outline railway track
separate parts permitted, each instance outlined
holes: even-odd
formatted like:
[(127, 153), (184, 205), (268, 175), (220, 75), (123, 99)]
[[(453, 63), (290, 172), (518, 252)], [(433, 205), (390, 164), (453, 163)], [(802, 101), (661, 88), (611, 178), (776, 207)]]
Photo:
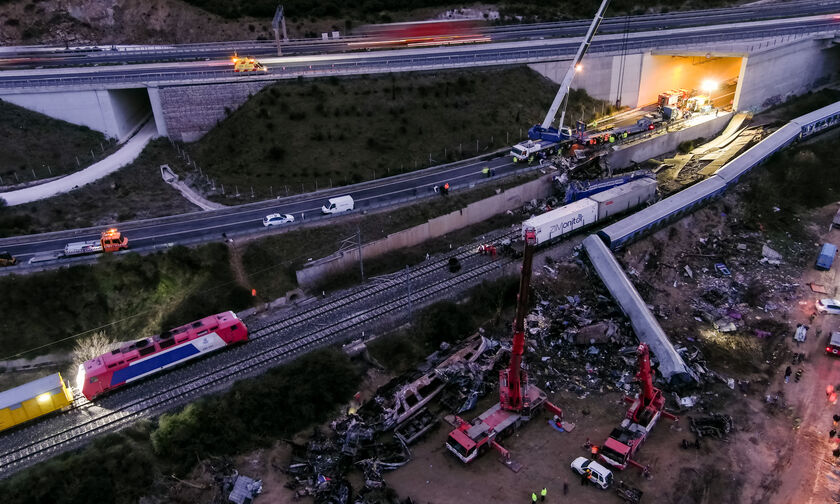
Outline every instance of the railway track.
[[(163, 374), (165, 381), (159, 376), (145, 381), (144, 386), (130, 387), (124, 391), (146, 390), (146, 395), (136, 399), (120, 400), (114, 396), (91, 402), (81, 397), (67, 414), (49, 419), (0, 439), (0, 479), (17, 471), (62, 452), (82, 446), (96, 436), (120, 429), (141, 418), (158, 414), (197, 398), (208, 392), (223, 388), (240, 379), (256, 375), (314, 349), (348, 339), (354, 332), (390, 316), (396, 316), (407, 311), (408, 300), (404, 291), (404, 280), (398, 277), (383, 282), (345, 291), (334, 298), (306, 310), (251, 329), (251, 342)], [(479, 244), (516, 235), (517, 231), (495, 233), (432, 261), (428, 261), (411, 270), (411, 281), (418, 286), (412, 290), (411, 302), (418, 307), (440, 299), (446, 299), (470, 286), (488, 273), (513, 261), (501, 256), (493, 262), (481, 257), (476, 251)], [(440, 277), (452, 256), (469, 265), (454, 276)], [(73, 414), (75, 409), (75, 421), (66, 427), (50, 429), (50, 423), (56, 423)], [(199, 363), (211, 360), (219, 362), (229, 361), (200, 370)], [(190, 374), (182, 380), (172, 379), (174, 374)], [(155, 382), (165, 386), (162, 393), (156, 393)], [(106, 406), (110, 403), (115, 404), (111, 410)], [(322, 324), (314, 323), (321, 318)]]

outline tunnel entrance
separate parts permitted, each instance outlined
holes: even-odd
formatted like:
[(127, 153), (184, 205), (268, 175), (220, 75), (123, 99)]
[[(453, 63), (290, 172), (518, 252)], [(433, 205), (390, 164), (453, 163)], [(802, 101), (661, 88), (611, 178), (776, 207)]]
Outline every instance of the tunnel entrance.
[(637, 107), (655, 104), (660, 100), (660, 95), (675, 90), (683, 90), (690, 96), (707, 96), (713, 107), (723, 110), (737, 110), (738, 100), (745, 58), (738, 56), (714, 56), (710, 54), (694, 55), (645, 55), (642, 65), (640, 84)]
[(128, 89), (114, 89), (108, 90), (113, 120), (113, 124), (106, 133), (115, 137), (121, 142), (126, 140), (153, 115), (149, 94), (146, 88), (132, 88)]

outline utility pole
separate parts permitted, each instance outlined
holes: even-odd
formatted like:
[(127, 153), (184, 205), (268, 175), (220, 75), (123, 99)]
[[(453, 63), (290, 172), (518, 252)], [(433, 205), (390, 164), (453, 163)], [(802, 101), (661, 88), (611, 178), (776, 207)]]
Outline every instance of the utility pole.
[(357, 224), (357, 234), (358, 252), (360, 265), (361, 280), (363, 284), (365, 280), (363, 264), (362, 248), (362, 244), (360, 228)]
[(410, 269), (407, 264), (405, 268), (407, 287), (407, 295), (409, 318), (409, 322), (411, 322), (413, 317), (411, 298), (411, 278)]
[(278, 56), (282, 56), (280, 36), (280, 31), (282, 30), (283, 43), (287, 43), (289, 39), (288, 38), (284, 13), (284, 9), (282, 5), (278, 5), (272, 22), (272, 26), (275, 36), (275, 41), (277, 48), (277, 52)]

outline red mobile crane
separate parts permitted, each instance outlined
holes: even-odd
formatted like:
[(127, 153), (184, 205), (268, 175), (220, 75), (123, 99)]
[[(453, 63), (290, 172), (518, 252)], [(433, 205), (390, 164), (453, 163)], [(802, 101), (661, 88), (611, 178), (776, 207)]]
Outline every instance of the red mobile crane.
[(446, 442), (446, 448), (464, 463), (472, 461), (491, 446), (499, 451), (505, 459), (509, 461), (509, 452), (495, 441), (497, 437), (501, 438), (513, 432), (517, 427), (531, 419), (531, 415), (541, 406), (545, 406), (549, 411), (562, 418), (562, 410), (547, 400), (546, 393), (527, 381), (527, 372), (520, 368), (525, 346), (525, 319), (528, 309), (528, 294), (532, 269), (533, 252), (536, 245), (536, 231), (530, 227), (524, 231), (525, 245), (523, 255), (523, 263), (518, 296), (510, 363), (507, 369), (500, 371), (500, 401), (470, 423), (456, 416), (457, 428), (450, 432)]
[(625, 397), (625, 401), (632, 403), (620, 427), (613, 430), (600, 450), (599, 458), (614, 467), (623, 470), (630, 464), (644, 470), (644, 466), (635, 461), (633, 457), (645, 440), (661, 415), (676, 421), (677, 417), (664, 410), (665, 398), (661, 390), (653, 386), (653, 375), (650, 364), (649, 346), (642, 342), (637, 349), (639, 364), (639, 370), (636, 376), (641, 385), (641, 394), (634, 398)]

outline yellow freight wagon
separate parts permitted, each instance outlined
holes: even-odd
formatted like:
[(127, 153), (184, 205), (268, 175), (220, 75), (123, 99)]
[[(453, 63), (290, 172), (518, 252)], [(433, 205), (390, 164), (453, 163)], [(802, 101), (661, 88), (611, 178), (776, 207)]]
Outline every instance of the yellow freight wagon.
[(37, 417), (50, 413), (70, 405), (73, 400), (73, 392), (62, 379), (59, 372), (33, 381), (9, 390), (0, 393), (0, 431), (4, 430)]

